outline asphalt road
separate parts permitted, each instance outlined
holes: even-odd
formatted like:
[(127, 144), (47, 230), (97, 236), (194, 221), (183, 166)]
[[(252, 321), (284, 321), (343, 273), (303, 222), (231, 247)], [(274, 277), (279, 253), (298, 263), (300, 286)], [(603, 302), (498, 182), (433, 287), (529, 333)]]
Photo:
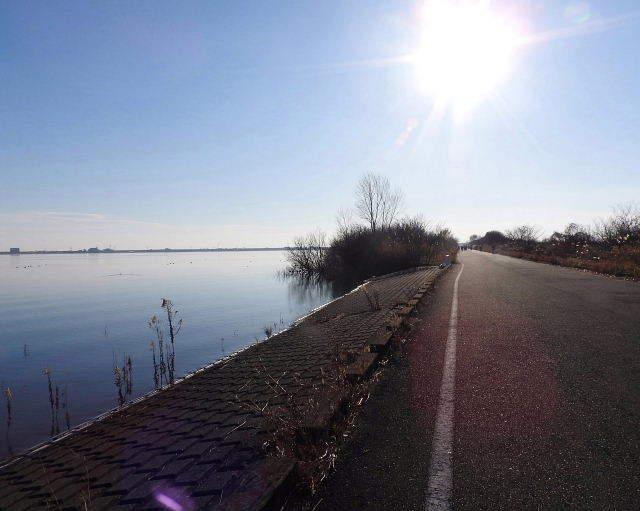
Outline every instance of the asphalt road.
[(445, 346), (450, 338), (450, 320), (454, 282), (459, 272), (457, 341), (451, 464), (452, 499), (442, 509), (466, 510), (581, 509), (640, 509), (640, 284), (498, 255), (469, 251), (460, 254), (460, 263), (439, 280), (431, 295), (420, 304), (414, 329), (379, 384), (360, 417), (358, 429), (340, 457), (334, 474), (328, 479), (315, 498), (316, 510), (354, 509), (381, 510), (425, 510), (434, 430), (442, 379)]

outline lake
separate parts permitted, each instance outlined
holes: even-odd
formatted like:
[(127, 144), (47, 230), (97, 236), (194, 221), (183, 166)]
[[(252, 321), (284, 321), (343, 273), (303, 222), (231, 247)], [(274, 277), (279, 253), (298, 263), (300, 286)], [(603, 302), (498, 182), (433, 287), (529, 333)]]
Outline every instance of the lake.
[(67, 414), (72, 427), (118, 405), (118, 390), (115, 384), (114, 363), (122, 366), (126, 356), (132, 360), (130, 400), (154, 389), (154, 381), (151, 342), (157, 340), (148, 325), (149, 318), (157, 314), (166, 330), (166, 311), (161, 308), (162, 298), (170, 299), (184, 323), (175, 341), (176, 377), (182, 376), (265, 338), (265, 327), (270, 326), (274, 333), (289, 326), (293, 321), (344, 292), (325, 284), (311, 283), (280, 276), (279, 272), (286, 266), (285, 251), (243, 251), (239, 252), (138, 253), (63, 254), (0, 256), (0, 385), (2, 389), (0, 413), (0, 459), (11, 453), (17, 453), (48, 438), (53, 424), (54, 432), (66, 430)]

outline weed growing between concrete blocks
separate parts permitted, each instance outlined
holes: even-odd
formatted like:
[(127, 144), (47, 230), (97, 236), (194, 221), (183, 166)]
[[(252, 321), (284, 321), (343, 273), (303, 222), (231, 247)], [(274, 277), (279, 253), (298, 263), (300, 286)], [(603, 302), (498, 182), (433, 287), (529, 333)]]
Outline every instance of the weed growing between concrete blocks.
[[(289, 496), (281, 511), (314, 511), (321, 501), (313, 497), (322, 482), (331, 473), (334, 464), (341, 450), (347, 445), (349, 437), (354, 433), (357, 428), (358, 418), (363, 407), (370, 397), (385, 371), (385, 367), (395, 356), (397, 351), (406, 351), (407, 333), (414, 328), (417, 321), (407, 320), (394, 334), (395, 341), (389, 343), (388, 348), (382, 358), (378, 360), (377, 367), (367, 378), (349, 383), (341, 407), (341, 413), (331, 425), (323, 443), (318, 443), (317, 459), (308, 461), (304, 460), (297, 462), (301, 468), (301, 481)], [(353, 360), (353, 353), (336, 346), (333, 353), (342, 353), (341, 358), (345, 360)], [(324, 451), (320, 452), (323, 447)]]
[(368, 304), (371, 311), (376, 311), (381, 309), (380, 298), (378, 290), (373, 284), (370, 283), (362, 286), (362, 291), (366, 299)]
[[(320, 376), (313, 381), (296, 372), (282, 372), (275, 375), (258, 355), (250, 367), (252, 375), (237, 391), (236, 402), (240, 408), (259, 418), (267, 433), (264, 447), (268, 455), (296, 460), (298, 464), (298, 474), (305, 490), (313, 494), (334, 465), (340, 437), (345, 431), (345, 403), (349, 401), (360, 404), (365, 400), (360, 391), (362, 384), (347, 381), (347, 367), (355, 361), (357, 354), (338, 343), (330, 343), (326, 365), (319, 368)], [(243, 401), (239, 395), (252, 392), (265, 393), (267, 398), (260, 401)]]
[(72, 449), (66, 449), (74, 458), (78, 459), (82, 467), (82, 471), (81, 480), (82, 486), (76, 499), (78, 504), (72, 507), (62, 504), (50, 482), (56, 479), (56, 475), (51, 475), (46, 465), (41, 460), (41, 468), (45, 484), (46, 493), (41, 495), (42, 499), (37, 505), (44, 505), (47, 510), (56, 511), (64, 511), (70, 509), (81, 511), (94, 511), (93, 505), (92, 484), (95, 479), (91, 478), (90, 475), (86, 457)]

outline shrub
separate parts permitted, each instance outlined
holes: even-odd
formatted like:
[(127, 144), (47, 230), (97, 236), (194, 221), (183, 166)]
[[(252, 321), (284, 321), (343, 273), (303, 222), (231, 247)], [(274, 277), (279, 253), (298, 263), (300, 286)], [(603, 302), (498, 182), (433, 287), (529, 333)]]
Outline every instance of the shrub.
[(373, 173), (363, 175), (358, 184), (355, 195), (355, 212), (365, 224), (353, 224), (351, 211), (342, 209), (337, 214), (338, 227), (337, 233), (327, 248), (324, 233), (318, 232), (294, 239), (294, 246), (288, 250), (289, 273), (305, 276), (319, 276), (329, 280), (356, 282), (375, 275), (380, 275), (425, 264), (432, 264), (445, 253), (455, 254), (458, 245), (449, 230), (441, 227), (431, 228), (419, 218), (396, 219), (403, 206), (403, 195), (401, 191), (393, 188), (386, 177)]
[[(613, 213), (608, 219), (597, 222), (594, 228), (573, 223), (568, 224), (562, 232), (555, 232), (545, 240), (538, 241), (537, 230), (528, 226), (518, 227), (507, 232), (507, 237), (503, 242), (491, 246), (492, 250), (504, 254), (552, 264), (568, 266), (625, 277), (640, 278), (640, 209), (633, 205), (615, 207)], [(481, 244), (487, 249), (489, 234), (498, 231), (491, 231), (483, 238), (474, 240), (474, 244)]]
[(293, 247), (289, 247), (287, 255), (287, 259), (289, 263), (289, 272), (304, 275), (311, 275), (315, 274), (322, 275), (326, 272), (326, 235), (321, 231), (317, 231), (304, 236), (295, 238)]
[[(430, 230), (426, 224), (418, 219), (406, 219), (394, 223), (385, 228), (373, 230), (369, 227), (358, 225), (347, 226), (341, 229), (331, 242), (329, 247), (315, 253), (311, 244), (305, 247), (299, 244), (289, 252), (290, 272), (300, 274), (316, 274), (331, 280), (349, 280), (358, 281), (376, 275), (381, 275), (426, 264), (431, 264), (444, 253), (454, 253), (457, 248), (457, 242), (446, 229)], [(313, 237), (300, 238), (310, 244)]]

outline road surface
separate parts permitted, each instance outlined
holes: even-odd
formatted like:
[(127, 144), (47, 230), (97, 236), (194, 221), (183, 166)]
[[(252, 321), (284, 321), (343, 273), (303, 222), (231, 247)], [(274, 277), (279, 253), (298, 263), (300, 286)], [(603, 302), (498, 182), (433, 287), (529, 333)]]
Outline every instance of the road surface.
[[(316, 510), (355, 509), (457, 510), (588, 509), (639, 509), (640, 495), (640, 284), (569, 269), (474, 251), (461, 252), (458, 263), (437, 284), (432, 294), (421, 303), (416, 326), (364, 409), (357, 432), (338, 461), (336, 470), (315, 498)], [(447, 377), (453, 387), (447, 407)], [(456, 297), (453, 284), (458, 280)]]

